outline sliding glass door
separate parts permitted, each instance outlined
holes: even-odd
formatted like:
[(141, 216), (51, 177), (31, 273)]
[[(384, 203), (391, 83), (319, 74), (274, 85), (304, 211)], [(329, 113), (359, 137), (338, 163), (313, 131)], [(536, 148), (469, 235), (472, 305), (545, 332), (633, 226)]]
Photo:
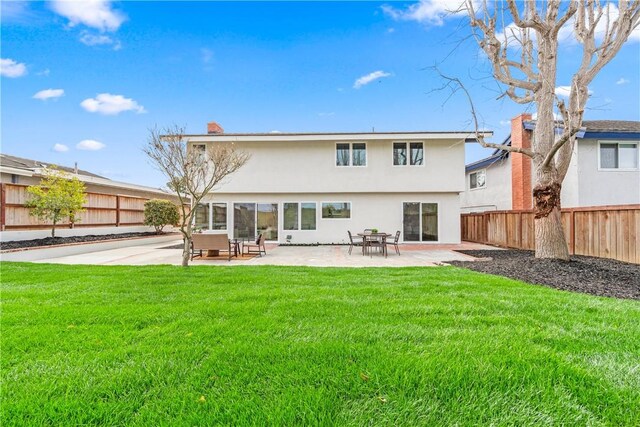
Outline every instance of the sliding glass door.
[(263, 232), (266, 240), (278, 240), (278, 207), (277, 203), (234, 203), (234, 238), (253, 238)]
[(278, 204), (274, 203), (269, 203), (267, 204), (258, 204), (257, 215), (257, 234), (264, 234), (266, 240), (278, 240)]
[(438, 241), (438, 205), (435, 203), (427, 203), (405, 202), (403, 205), (403, 229), (404, 241)]
[(234, 238), (252, 238), (256, 236), (256, 203), (234, 203)]

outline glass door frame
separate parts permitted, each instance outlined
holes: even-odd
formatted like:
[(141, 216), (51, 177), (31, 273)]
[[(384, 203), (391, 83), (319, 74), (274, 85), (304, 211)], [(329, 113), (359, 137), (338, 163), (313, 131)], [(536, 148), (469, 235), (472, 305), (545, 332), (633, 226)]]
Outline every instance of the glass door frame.
[[(428, 201), (415, 201), (402, 201), (401, 204), (401, 212), (400, 212), (402, 228), (402, 239), (403, 243), (436, 244), (440, 242), (441, 221), (440, 220), (440, 202)], [(404, 207), (405, 203), (414, 203), (419, 205), (418, 221), (419, 227), (419, 240), (406, 240), (404, 230), (405, 221), (404, 216)], [(437, 234), (438, 240), (422, 240), (423, 236), (423, 214), (422, 205), (424, 204), (432, 204), (436, 205)]]

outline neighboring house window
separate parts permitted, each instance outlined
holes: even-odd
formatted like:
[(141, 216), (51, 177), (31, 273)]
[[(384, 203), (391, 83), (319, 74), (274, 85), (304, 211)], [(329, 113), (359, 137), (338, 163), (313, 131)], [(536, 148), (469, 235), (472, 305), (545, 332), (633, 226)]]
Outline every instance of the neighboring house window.
[(366, 166), (366, 143), (336, 143), (336, 166)]
[(284, 213), (283, 226), (284, 230), (316, 230), (316, 202), (311, 202), (299, 203), (295, 202), (293, 203), (283, 203), (283, 209)]
[(347, 219), (351, 217), (351, 202), (338, 202), (340, 203), (333, 202), (328, 203), (322, 203), (322, 219), (331, 219), (340, 218)]
[(638, 143), (623, 143), (600, 143), (600, 169), (631, 169), (633, 170), (638, 169)]
[(227, 207), (226, 203), (212, 203), (212, 222), (213, 220), (212, 229), (215, 230), (227, 230)]
[(471, 173), (469, 176), (469, 185), (470, 189), (473, 189), (484, 188), (486, 184), (486, 172), (485, 170), (481, 170)]
[(204, 156), (206, 152), (206, 146), (203, 144), (194, 144), (193, 147), (194, 152), (198, 154), (200, 157), (204, 157)]
[(408, 164), (412, 166), (419, 166), (424, 164), (424, 144), (421, 142), (414, 142), (410, 143), (402, 142), (393, 142), (393, 166), (405, 166)]
[(19, 182), (19, 176), (15, 174), (12, 174), (11, 177), (11, 183), (14, 184), (18, 184)]

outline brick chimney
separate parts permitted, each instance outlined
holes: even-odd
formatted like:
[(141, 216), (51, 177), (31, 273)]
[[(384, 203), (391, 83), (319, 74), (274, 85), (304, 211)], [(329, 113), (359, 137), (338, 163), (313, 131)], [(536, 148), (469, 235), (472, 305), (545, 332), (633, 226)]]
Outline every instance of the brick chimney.
[[(531, 159), (523, 154), (515, 153), (510, 153), (511, 157), (512, 202), (512, 209), (517, 210), (527, 210), (532, 209), (532, 186), (531, 182), (532, 176), (532, 170)], [(531, 133), (533, 132), (524, 129), (524, 121), (531, 120), (532, 116), (528, 113), (517, 116), (511, 120), (511, 145), (514, 147), (531, 148)]]
[(216, 122), (209, 122), (207, 125), (207, 133), (210, 134), (220, 134), (224, 133), (224, 129)]

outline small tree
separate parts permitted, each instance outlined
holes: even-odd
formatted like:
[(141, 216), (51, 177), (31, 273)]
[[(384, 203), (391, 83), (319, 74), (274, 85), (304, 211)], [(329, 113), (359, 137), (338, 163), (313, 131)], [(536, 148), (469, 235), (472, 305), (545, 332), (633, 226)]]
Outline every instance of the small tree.
[(144, 203), (144, 217), (145, 215), (144, 224), (155, 228), (156, 234), (161, 234), (164, 227), (168, 225), (174, 225), (178, 224), (180, 216), (179, 214), (178, 207), (173, 203), (167, 200), (153, 199)]
[(39, 219), (52, 222), (51, 237), (55, 239), (55, 229), (57, 224), (62, 220), (68, 218), (71, 223), (75, 223), (77, 213), (84, 211), (83, 206), (86, 202), (85, 185), (77, 178), (59, 171), (54, 166), (45, 170), (44, 176), (39, 185), (31, 186), (27, 187), (27, 193), (32, 197), (27, 201), (26, 205), (30, 210), (30, 215), (35, 216)]
[(143, 149), (144, 153), (150, 158), (152, 162), (169, 180), (168, 187), (176, 193), (180, 202), (181, 216), (179, 225), (184, 241), (182, 265), (188, 266), (192, 236), (192, 227), (196, 209), (186, 209), (189, 205), (193, 207), (227, 178), (243, 166), (249, 160), (249, 155), (237, 150), (233, 143), (221, 143), (213, 144), (203, 151), (190, 149), (184, 129), (174, 125), (165, 129), (161, 132), (157, 129), (151, 129), (147, 144)]

